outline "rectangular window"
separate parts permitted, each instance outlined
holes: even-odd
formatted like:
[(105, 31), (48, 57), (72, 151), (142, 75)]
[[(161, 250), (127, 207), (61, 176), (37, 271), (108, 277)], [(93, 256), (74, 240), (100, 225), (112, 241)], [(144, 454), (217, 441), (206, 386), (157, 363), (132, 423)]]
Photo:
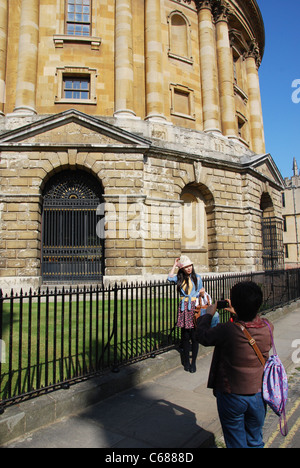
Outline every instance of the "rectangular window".
[(174, 92), (174, 113), (179, 114), (190, 115), (191, 113), (190, 104), (189, 93), (180, 91), (180, 90), (175, 89)]
[(57, 85), (57, 89), (55, 97), (55, 104), (69, 104), (72, 102), (77, 104), (92, 105), (97, 105), (96, 87), (97, 71), (98, 70), (87, 67), (66, 66), (56, 68)]
[(63, 78), (63, 98), (67, 99), (86, 100), (90, 99), (90, 76), (80, 77), (76, 77), (65, 75)]
[(285, 251), (285, 258), (289, 258), (289, 248), (288, 244), (286, 244), (284, 245)]
[(66, 34), (76, 36), (91, 36), (91, 4), (92, 0), (66, 0)]
[(287, 221), (286, 216), (283, 216), (283, 220), (284, 232), (287, 232)]
[(171, 115), (183, 118), (195, 120), (194, 91), (188, 87), (177, 84), (170, 84), (171, 98), (171, 107), (170, 111)]

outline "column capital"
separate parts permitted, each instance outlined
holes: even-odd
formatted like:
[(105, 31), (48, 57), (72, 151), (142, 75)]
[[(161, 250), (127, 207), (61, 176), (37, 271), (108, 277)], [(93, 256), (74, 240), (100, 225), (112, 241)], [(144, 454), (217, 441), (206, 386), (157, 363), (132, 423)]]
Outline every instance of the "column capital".
[(258, 69), (262, 61), (260, 51), (257, 41), (254, 39), (250, 42), (248, 51), (246, 51), (244, 55), (245, 59), (250, 58), (254, 58)]
[(214, 0), (195, 0), (195, 4), (196, 4), (197, 11), (199, 11), (203, 9), (208, 9), (212, 11), (213, 10), (213, 6)]
[(231, 11), (231, 9), (229, 3), (225, 0), (214, 0), (213, 5), (213, 11), (215, 22), (216, 23), (220, 22), (224, 22), (228, 23), (229, 15)]
[(208, 9), (212, 10), (215, 2), (215, 0), (177, 0), (180, 2), (190, 4), (194, 1), (195, 4), (198, 12), (201, 9)]

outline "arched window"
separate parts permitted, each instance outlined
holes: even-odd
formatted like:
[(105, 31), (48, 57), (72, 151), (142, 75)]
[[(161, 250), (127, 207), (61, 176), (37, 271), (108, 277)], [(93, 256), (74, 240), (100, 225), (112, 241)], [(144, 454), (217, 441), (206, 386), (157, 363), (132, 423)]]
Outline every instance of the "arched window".
[(182, 249), (194, 249), (199, 250), (203, 249), (207, 250), (207, 221), (205, 205), (204, 201), (198, 193), (188, 192), (184, 192), (181, 196), (181, 200), (183, 201), (182, 216)]
[(184, 59), (185, 61), (192, 62), (191, 51), (191, 47), (190, 30), (191, 26), (187, 18), (180, 11), (172, 12), (168, 19), (169, 29), (169, 56), (173, 58)]
[(99, 281), (104, 272), (104, 240), (97, 235), (97, 226), (99, 219), (97, 209), (103, 201), (101, 184), (91, 175), (83, 171), (64, 171), (55, 175), (49, 180), (44, 189), (43, 194), (42, 241), (42, 276), (44, 281), (64, 282), (79, 281)]
[(261, 197), (260, 208), (262, 212), (262, 256), (264, 269), (267, 271), (271, 271), (281, 269), (284, 267), (283, 231), (283, 221), (275, 216), (273, 203), (270, 195), (266, 192), (264, 192)]
[(263, 218), (267, 218), (274, 217), (274, 209), (273, 202), (270, 196), (267, 192), (264, 192), (261, 197), (260, 208), (262, 212), (262, 216)]

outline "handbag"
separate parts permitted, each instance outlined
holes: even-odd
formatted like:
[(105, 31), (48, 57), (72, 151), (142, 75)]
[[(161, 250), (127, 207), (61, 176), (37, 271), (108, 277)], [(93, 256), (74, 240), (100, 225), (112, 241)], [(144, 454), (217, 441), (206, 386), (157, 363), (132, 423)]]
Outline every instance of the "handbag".
[[(288, 396), (288, 381), (285, 369), (277, 353), (271, 328), (268, 322), (264, 321), (264, 323), (268, 326), (271, 337), (273, 349), (273, 354), (266, 362), (256, 342), (245, 327), (241, 323), (237, 322), (236, 323), (246, 336), (251, 346), (254, 350), (264, 368), (262, 391), (264, 400), (268, 405), (280, 418), (280, 429), (281, 433), (284, 437), (288, 435), (288, 429), (286, 419), (285, 409)], [(284, 421), (284, 427), (282, 427), (282, 418)]]

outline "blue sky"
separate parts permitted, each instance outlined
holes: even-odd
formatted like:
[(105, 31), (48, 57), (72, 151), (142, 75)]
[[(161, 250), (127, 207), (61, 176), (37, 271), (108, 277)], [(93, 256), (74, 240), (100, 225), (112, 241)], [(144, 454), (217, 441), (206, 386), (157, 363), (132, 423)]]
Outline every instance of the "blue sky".
[[(300, 0), (257, 0), (264, 20), (266, 35), (266, 44), (264, 57), (259, 71), (266, 143), (266, 151), (271, 154), (283, 177), (292, 177), (293, 157), (297, 159), (299, 170), (300, 168), (300, 46)], [(296, 87), (292, 89), (292, 84), (295, 80), (299, 81)], [(292, 101), (293, 92), (298, 104)]]

